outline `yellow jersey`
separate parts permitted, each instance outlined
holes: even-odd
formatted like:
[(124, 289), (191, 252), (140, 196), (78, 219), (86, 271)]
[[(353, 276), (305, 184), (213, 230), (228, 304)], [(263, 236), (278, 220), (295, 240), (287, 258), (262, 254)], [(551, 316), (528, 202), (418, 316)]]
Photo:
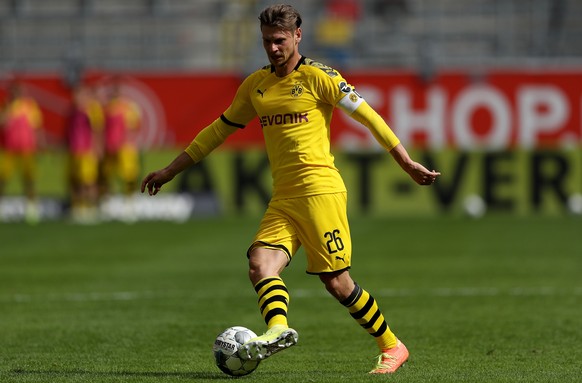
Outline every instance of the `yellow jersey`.
[(223, 114), (226, 123), (243, 126), (258, 116), (263, 133), (273, 179), (273, 199), (294, 197), (346, 191), (345, 185), (334, 163), (334, 158), (331, 152), (330, 127), (333, 110), (339, 102), (345, 98), (349, 101), (343, 103), (355, 110), (363, 100), (338, 72), (313, 60), (302, 57), (294, 71), (284, 77), (277, 77), (271, 64), (253, 73), (241, 84), (231, 105)]
[(248, 76), (239, 87), (232, 103), (219, 118), (199, 133), (185, 151), (197, 163), (239, 128), (243, 128), (252, 120), (258, 117), (262, 129), (273, 180), (273, 200), (347, 191), (335, 163), (331, 151), (330, 128), (333, 110), (337, 107), (368, 128), (384, 148), (390, 150), (400, 142), (383, 120), (336, 70), (307, 58), (302, 57), (292, 72), (285, 77), (277, 77), (271, 64)]

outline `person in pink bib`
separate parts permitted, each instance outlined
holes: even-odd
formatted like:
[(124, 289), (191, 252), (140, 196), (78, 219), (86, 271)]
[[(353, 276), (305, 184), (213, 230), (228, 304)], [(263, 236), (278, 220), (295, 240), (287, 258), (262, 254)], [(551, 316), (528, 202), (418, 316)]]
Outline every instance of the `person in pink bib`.
[(7, 99), (0, 109), (0, 125), (3, 151), (0, 164), (0, 197), (4, 194), (4, 188), (17, 170), (21, 173), (24, 194), (27, 202), (26, 209), (26, 218), (33, 223), (39, 219), (36, 190), (36, 157), (42, 130), (42, 113), (38, 104), (32, 97), (28, 96), (22, 83), (15, 81), (10, 85)]

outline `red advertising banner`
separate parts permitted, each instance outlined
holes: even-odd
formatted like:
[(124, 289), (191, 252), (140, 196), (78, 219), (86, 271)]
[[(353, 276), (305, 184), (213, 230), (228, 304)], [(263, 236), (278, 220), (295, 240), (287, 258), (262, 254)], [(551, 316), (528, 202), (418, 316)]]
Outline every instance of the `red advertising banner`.
[[(518, 147), (528, 148), (581, 146), (582, 140), (582, 71), (537, 70), (533, 71), (508, 71), (492, 70), (478, 76), (462, 71), (443, 71), (427, 82), (413, 71), (369, 73), (342, 73), (348, 80), (384, 118), (404, 143), (411, 147), (436, 149), (450, 147), (468, 150), (474, 149), (495, 150)], [(125, 73), (121, 92), (134, 99), (141, 107), (143, 118), (141, 141), (144, 149), (163, 146), (183, 146), (189, 143), (197, 132), (216, 118), (228, 107), (243, 77), (233, 74), (204, 73)], [(29, 93), (39, 101), (44, 114), (44, 126), (56, 141), (63, 137), (65, 119), (70, 103), (70, 92), (60, 76), (48, 74), (44, 75), (19, 75)], [(369, 148), (377, 146), (372, 135), (363, 127), (338, 110), (332, 123), (332, 139), (337, 148)], [(262, 145), (262, 135), (258, 122), (254, 121), (245, 129), (229, 138), (226, 145), (235, 146)], [(112, 75), (107, 73), (92, 72), (86, 78), (101, 98), (105, 97)], [(5, 98), (9, 80), (0, 81), (0, 102)]]
[[(407, 72), (399, 73), (351, 75), (350, 80), (373, 107), (386, 119), (402, 141), (417, 146), (434, 148), (453, 147), (463, 149), (490, 149), (556, 147), (579, 145), (582, 139), (581, 105), (582, 95), (582, 72), (536, 71), (491, 71), (478, 77), (466, 72), (443, 72), (429, 82), (423, 82), (417, 75)], [(348, 142), (360, 128), (342, 117), (342, 122), (339, 137), (340, 142)], [(363, 133), (359, 132), (358, 142), (362, 142)]]

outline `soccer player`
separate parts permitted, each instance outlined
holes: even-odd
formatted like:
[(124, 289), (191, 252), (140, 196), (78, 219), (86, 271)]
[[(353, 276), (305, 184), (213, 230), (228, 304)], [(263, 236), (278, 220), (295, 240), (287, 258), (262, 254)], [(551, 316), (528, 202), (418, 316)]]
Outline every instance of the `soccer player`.
[(91, 88), (81, 83), (73, 92), (73, 104), (67, 121), (66, 132), (66, 140), (69, 156), (69, 185), (71, 196), (71, 216), (75, 222), (84, 223), (94, 222), (97, 217), (96, 213), (98, 193), (97, 187), (98, 173), (98, 161), (101, 156), (102, 144), (102, 137), (104, 122), (104, 115), (102, 105), (93, 94)]
[(0, 167), (0, 198), (3, 194), (5, 186), (17, 168), (21, 171), (24, 192), (26, 199), (25, 219), (30, 223), (35, 223), (41, 218), (37, 203), (36, 186), (36, 156), (39, 145), (39, 141), (42, 137), (42, 113), (36, 101), (25, 93), (24, 85), (17, 80), (10, 85), (8, 100), (0, 110), (0, 132), (3, 136), (4, 146), (4, 155)]
[(380, 351), (377, 365), (370, 373), (393, 373), (406, 361), (409, 354), (405, 346), (389, 328), (374, 298), (350, 277), (352, 246), (346, 211), (346, 189), (330, 151), (330, 124), (333, 110), (337, 107), (368, 128), (402, 168), (420, 185), (431, 185), (440, 173), (428, 170), (413, 160), (385, 122), (337, 71), (301, 55), (298, 48), (302, 38), (301, 17), (293, 7), (286, 5), (274, 5), (265, 9), (259, 16), (263, 46), (271, 64), (248, 76), (239, 87), (232, 103), (221, 116), (199, 133), (187, 148), (166, 167), (148, 174), (142, 181), (141, 190), (156, 195), (162, 186), (188, 167), (200, 161), (228, 137), (257, 117), (261, 124), (273, 179), (273, 195), (247, 254), (249, 261), (249, 276), (258, 296), (258, 305), (268, 328), (265, 334), (249, 341), (241, 349), (241, 358), (264, 359), (295, 344), (298, 338), (297, 332), (288, 326), (287, 314), (289, 295), (281, 274), (300, 246), (304, 246), (307, 259), (307, 273), (318, 275), (329, 293), (345, 306), (351, 315), (377, 342)]
[(123, 218), (132, 221), (134, 213), (129, 198), (138, 185), (139, 179), (139, 151), (137, 138), (141, 124), (142, 115), (139, 106), (132, 100), (122, 94), (122, 84), (121, 79), (115, 78), (110, 89), (110, 97), (105, 106), (105, 125), (103, 137), (104, 145), (104, 153), (101, 172), (101, 195), (105, 196), (110, 193), (113, 182), (117, 179), (121, 180), (121, 191), (127, 199)]

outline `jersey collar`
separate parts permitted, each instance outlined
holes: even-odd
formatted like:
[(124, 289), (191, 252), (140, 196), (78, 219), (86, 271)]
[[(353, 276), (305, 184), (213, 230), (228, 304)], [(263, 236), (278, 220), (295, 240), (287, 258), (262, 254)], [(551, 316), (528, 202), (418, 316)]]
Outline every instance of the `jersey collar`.
[[(303, 64), (304, 64), (306, 57), (302, 55), (301, 55), (300, 59), (296, 65), (293, 70), (298, 70), (299, 67)], [(271, 64), (270, 66), (271, 68), (271, 73), (273, 73), (275, 72), (275, 68), (274, 65)]]
[(294, 71), (299, 69), (298, 68), (305, 62), (305, 56), (301, 56), (300, 59), (294, 68)]

